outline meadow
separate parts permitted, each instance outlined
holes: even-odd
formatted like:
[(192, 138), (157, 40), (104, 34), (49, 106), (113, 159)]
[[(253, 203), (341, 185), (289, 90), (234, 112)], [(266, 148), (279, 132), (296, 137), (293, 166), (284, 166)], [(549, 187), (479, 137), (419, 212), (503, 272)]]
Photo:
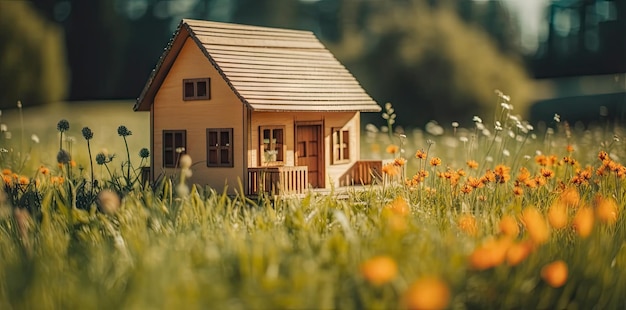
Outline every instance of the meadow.
[[(620, 124), (607, 122), (588, 127), (563, 121), (556, 114), (552, 123), (531, 125), (518, 116), (507, 96), (497, 92), (496, 116), (488, 121), (474, 115), (468, 127), (432, 122), (421, 129), (403, 131), (394, 125), (395, 114), (391, 105), (385, 107), (386, 126), (367, 125), (362, 141), (362, 157), (384, 159), (382, 181), (363, 190), (347, 189), (348, 196), (311, 192), (302, 197), (251, 199), (242, 195), (229, 196), (223, 191), (185, 182), (191, 168), (182, 159), (179, 175), (151, 184), (142, 184), (135, 173), (143, 164), (147, 118), (133, 121), (117, 112), (104, 122), (92, 113), (76, 114), (77, 109), (69, 109), (65, 115), (15, 111), (0, 140), (3, 188), (0, 200), (0, 309), (480, 309), (626, 309), (626, 220), (624, 214), (626, 168), (620, 162), (626, 155)], [(20, 122), (32, 116), (36, 113), (40, 121)]]

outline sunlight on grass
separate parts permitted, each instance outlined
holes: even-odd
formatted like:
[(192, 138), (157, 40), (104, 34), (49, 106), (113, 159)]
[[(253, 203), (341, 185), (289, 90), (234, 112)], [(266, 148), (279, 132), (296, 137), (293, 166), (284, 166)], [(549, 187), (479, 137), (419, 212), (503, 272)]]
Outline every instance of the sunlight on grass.
[[(381, 128), (369, 125), (363, 139), (363, 157), (385, 160), (383, 181), (362, 191), (349, 191), (346, 199), (310, 192), (301, 198), (252, 199), (240, 195), (228, 196), (224, 191), (186, 183), (191, 169), (183, 162), (177, 176), (144, 186), (126, 175), (140, 164), (125, 165), (125, 136), (134, 157), (147, 143), (147, 119), (123, 122), (114, 108), (103, 117), (52, 114), (40, 117), (45, 129), (32, 125), (27, 128), (40, 136), (40, 156), (29, 158), (24, 174), (13, 169), (3, 156), (3, 188), (0, 209), (0, 308), (35, 308), (56, 309), (79, 308), (348, 309), (486, 309), (626, 308), (626, 220), (624, 214), (626, 168), (620, 163), (626, 151), (620, 138), (622, 127), (612, 124), (599, 128), (572, 127), (555, 116), (555, 122), (534, 127), (514, 115), (510, 98), (498, 92), (498, 117), (489, 123), (475, 116), (473, 128), (431, 123), (425, 129), (399, 133), (392, 122)], [(88, 172), (87, 140), (79, 134), (84, 125), (93, 129), (94, 155), (105, 146), (119, 155), (111, 164), (113, 179), (106, 173), (91, 178)], [(67, 134), (77, 137), (72, 156), (84, 159), (85, 170), (80, 175), (58, 157), (61, 119), (71, 122)], [(392, 105), (388, 105), (386, 120), (394, 120)], [(24, 120), (37, 120), (25, 110)], [(123, 124), (133, 135), (124, 136)]]

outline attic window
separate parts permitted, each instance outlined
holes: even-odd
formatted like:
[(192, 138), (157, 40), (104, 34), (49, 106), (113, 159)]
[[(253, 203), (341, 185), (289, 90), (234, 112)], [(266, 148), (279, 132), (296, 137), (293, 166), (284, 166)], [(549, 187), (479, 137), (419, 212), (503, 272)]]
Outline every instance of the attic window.
[(198, 79), (183, 79), (183, 100), (203, 100), (210, 99), (210, 78), (202, 78)]

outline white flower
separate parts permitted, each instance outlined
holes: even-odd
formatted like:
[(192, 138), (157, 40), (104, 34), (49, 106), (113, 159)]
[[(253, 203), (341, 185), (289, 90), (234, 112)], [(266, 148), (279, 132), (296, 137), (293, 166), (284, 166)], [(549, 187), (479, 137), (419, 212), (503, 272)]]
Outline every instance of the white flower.
[(510, 156), (510, 153), (508, 149), (504, 149), (503, 152), (503, 156), (508, 157)]
[(35, 134), (33, 134), (31, 135), (31, 139), (34, 143), (38, 144), (40, 142), (39, 137)]
[(473, 119), (474, 122), (477, 123), (482, 123), (482, 119), (479, 117), (478, 116), (474, 116)]
[(175, 190), (177, 195), (181, 197), (185, 197), (189, 194), (190, 190), (188, 186), (184, 183), (181, 183), (177, 185)]
[(179, 164), (182, 169), (188, 169), (190, 168), (192, 164), (192, 160), (191, 156), (187, 154), (183, 154), (180, 158)]
[(185, 150), (185, 148), (183, 147), (177, 147), (175, 150), (175, 152), (179, 154), (184, 152)]
[(455, 128), (459, 127), (459, 123), (455, 121), (456, 122), (452, 122), (452, 127)]
[(464, 142), (468, 142), (468, 138), (464, 136), (459, 138), (460, 141), (466, 143)]
[(501, 107), (505, 110), (511, 111), (512, 109), (513, 111), (513, 106), (511, 104), (503, 103), (505, 102), (501, 103)]
[(425, 128), (427, 132), (435, 136), (439, 136), (443, 134), (444, 133), (444, 129), (435, 121), (431, 121), (426, 124)]
[(560, 122), (560, 115), (558, 114), (554, 114), (554, 119), (557, 123)]
[(8, 130), (8, 128), (6, 124), (0, 124), (0, 132), (7, 132)]

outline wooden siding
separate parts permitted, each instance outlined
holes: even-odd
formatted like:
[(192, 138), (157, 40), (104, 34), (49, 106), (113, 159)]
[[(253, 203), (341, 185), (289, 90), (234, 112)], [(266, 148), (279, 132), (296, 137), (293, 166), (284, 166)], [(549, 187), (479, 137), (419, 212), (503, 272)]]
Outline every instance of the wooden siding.
[[(278, 125), (285, 126), (285, 166), (295, 166), (295, 125), (309, 122), (322, 123), (324, 126), (323, 130), (324, 142), (323, 140), (325, 184), (324, 187), (329, 188), (332, 181), (336, 187), (339, 180), (360, 158), (360, 131), (359, 112), (335, 112), (331, 113), (311, 112), (304, 113), (290, 112), (277, 113), (265, 112), (252, 112), (250, 119), (250, 134), (248, 138), (249, 149), (248, 150), (247, 159), (250, 167), (259, 167), (260, 161), (258, 150), (260, 149), (259, 142), (259, 126), (271, 126)], [(332, 128), (341, 128), (349, 130), (350, 134), (350, 160), (339, 164), (332, 164), (332, 139), (331, 134)]]
[[(175, 174), (177, 170), (163, 168), (162, 147), (162, 130), (187, 130), (187, 152), (192, 158), (195, 164), (192, 168), (193, 172), (190, 182), (206, 185), (216, 188), (223, 188), (227, 182), (231, 191), (238, 186), (239, 179), (242, 183), (246, 167), (244, 155), (245, 128), (244, 124), (245, 114), (244, 106), (218, 72), (205, 57), (193, 40), (187, 39), (156, 95), (152, 108), (153, 118), (152, 125), (153, 141), (152, 150), (154, 176), (164, 171), (168, 174)], [(206, 161), (207, 157), (206, 128), (233, 128), (234, 167), (207, 167)], [(210, 99), (183, 101), (183, 79), (210, 77)]]

